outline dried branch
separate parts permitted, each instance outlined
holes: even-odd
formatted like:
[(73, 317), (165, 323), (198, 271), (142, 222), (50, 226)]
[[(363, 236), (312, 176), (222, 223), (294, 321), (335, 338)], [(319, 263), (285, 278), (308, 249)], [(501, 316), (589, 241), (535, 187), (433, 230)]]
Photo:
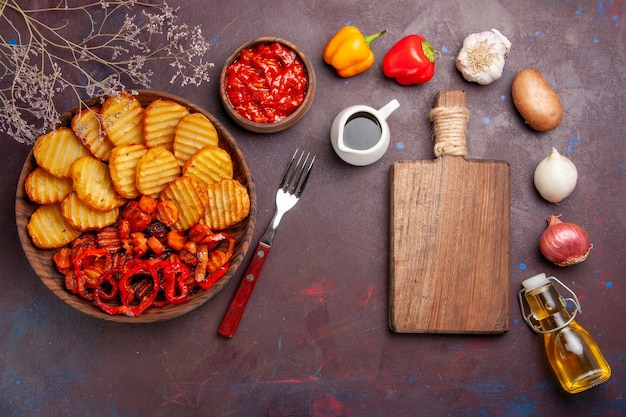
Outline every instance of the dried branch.
[(66, 0), (53, 7), (25, 9), (15, 0), (0, 0), (0, 128), (19, 142), (31, 144), (43, 133), (55, 127), (59, 121), (60, 113), (57, 108), (65, 110), (68, 102), (82, 104), (89, 97), (114, 95), (133, 87), (149, 88), (153, 73), (146, 64), (151, 61), (166, 62), (172, 69), (171, 84), (196, 85), (209, 81), (209, 69), (214, 65), (203, 60), (211, 44), (203, 36), (200, 26), (192, 27), (176, 23), (176, 10), (165, 3), (155, 4), (134, 0), (110, 1), (101, 0), (78, 6), (70, 6)]

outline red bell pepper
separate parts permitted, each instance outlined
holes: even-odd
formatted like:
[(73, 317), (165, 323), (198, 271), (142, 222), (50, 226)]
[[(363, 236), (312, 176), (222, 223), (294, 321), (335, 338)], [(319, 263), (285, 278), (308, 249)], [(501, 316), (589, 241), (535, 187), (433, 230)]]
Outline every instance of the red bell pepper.
[[(126, 270), (124, 275), (120, 278), (118, 289), (122, 305), (108, 314), (124, 314), (131, 317), (136, 317), (142, 314), (146, 309), (152, 305), (159, 290), (159, 278), (153, 266), (147, 263), (142, 264), (138, 264)], [(139, 275), (149, 277), (151, 287), (146, 295), (142, 295), (138, 294), (133, 284), (134, 277)]]
[(198, 285), (204, 290), (208, 290), (216, 283), (227, 273), (230, 266), (230, 260), (227, 263), (221, 266), (216, 270), (208, 275), (203, 281), (198, 282)]
[(78, 294), (85, 299), (93, 301), (94, 295), (90, 290), (96, 287), (95, 283), (89, 276), (97, 273), (87, 274), (87, 271), (93, 268), (96, 271), (100, 271), (100, 275), (111, 267), (111, 254), (106, 250), (102, 248), (97, 248), (91, 247), (78, 254), (74, 261), (75, 282), (66, 278), (66, 286), (70, 281), (73, 285), (68, 287), (73, 293)]
[(435, 62), (439, 55), (425, 38), (419, 35), (414, 34), (404, 37), (399, 41), (388, 51), (383, 60), (382, 67), (386, 77), (393, 78), (401, 85), (405, 86), (425, 83), (433, 77), (435, 68)]
[(124, 268), (111, 268), (103, 273), (100, 277), (97, 286), (94, 290), (94, 298), (98, 298), (102, 300), (107, 300), (109, 301), (114, 300), (118, 293), (118, 283), (119, 279), (124, 273)]
[(180, 262), (160, 261), (153, 265), (154, 269), (162, 274), (162, 280), (160, 284), (164, 294), (165, 299), (165, 303), (156, 303), (157, 305), (174, 304), (180, 304), (188, 300), (189, 292), (189, 288), (186, 283), (186, 281), (189, 275), (189, 269), (184, 263)]
[[(118, 277), (124, 275), (124, 270), (121, 268), (114, 268), (106, 271), (100, 278), (97, 286), (94, 290), (94, 302), (101, 310), (110, 315), (123, 314), (130, 316), (131, 312), (130, 306), (124, 305), (114, 305), (106, 303), (104, 300), (112, 300), (118, 292)], [(106, 285), (112, 286), (107, 294), (105, 287)]]

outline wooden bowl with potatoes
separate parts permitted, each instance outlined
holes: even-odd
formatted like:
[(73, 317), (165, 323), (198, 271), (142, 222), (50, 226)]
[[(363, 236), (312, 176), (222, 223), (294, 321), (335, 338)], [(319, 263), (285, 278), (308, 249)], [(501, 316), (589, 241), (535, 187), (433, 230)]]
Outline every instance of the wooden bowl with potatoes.
[[(158, 302), (155, 297), (149, 306), (139, 308), (135, 305), (131, 306), (134, 312), (141, 311), (135, 315), (124, 313), (132, 310), (118, 308), (116, 304), (109, 308), (117, 313), (104, 310), (93, 300), (94, 296), (100, 302), (108, 292), (104, 289), (96, 287), (91, 294), (92, 299), (81, 296), (86, 291), (71, 291), (67, 288), (74, 288), (69, 283), (72, 279), (72, 273), (63, 274), (59, 271), (57, 260), (52, 258), (62, 249), (74, 244), (74, 240), (62, 246), (54, 242), (49, 246), (44, 232), (37, 238), (38, 228), (29, 224), (33, 215), (40, 207), (57, 204), (64, 208), (62, 212), (65, 220), (71, 221), (72, 228), (79, 227), (83, 221), (88, 224), (79, 230), (80, 234), (91, 233), (98, 233), (98, 230), (90, 229), (101, 223), (90, 223), (91, 217), (76, 214), (79, 219), (75, 224), (71, 213), (66, 216), (65, 207), (70, 207), (70, 203), (58, 202), (47, 204), (40, 204), (32, 201), (35, 192), (32, 180), (28, 178), (44, 159), (40, 156), (36, 158), (34, 153), (42, 151), (36, 149), (37, 143), (27, 158), (21, 172), (16, 193), (15, 213), (19, 237), (25, 254), (33, 269), (47, 288), (60, 299), (75, 309), (89, 316), (102, 320), (125, 323), (151, 323), (169, 320), (190, 312), (208, 301), (223, 288), (237, 271), (245, 255), (251, 240), (257, 213), (256, 194), (253, 179), (243, 154), (229, 131), (211, 114), (202, 108), (182, 98), (171, 94), (149, 90), (138, 90), (134, 97), (141, 107), (138, 111), (141, 115), (143, 133), (147, 142), (149, 138), (158, 141), (157, 135), (150, 134), (146, 108), (153, 103), (153, 107), (164, 102), (176, 104), (178, 109), (185, 109), (184, 114), (172, 129), (180, 129), (180, 146), (169, 144), (152, 143), (151, 149), (161, 147), (170, 148), (170, 152), (154, 152), (154, 161), (146, 161), (147, 166), (146, 172), (156, 169), (165, 161), (170, 164), (173, 156), (178, 163), (178, 175), (174, 164), (168, 165), (172, 171), (166, 183), (154, 185), (154, 181), (145, 180), (141, 185), (143, 192), (151, 194), (144, 199), (148, 201), (153, 201), (160, 204), (170, 198), (174, 199), (177, 210), (180, 209), (180, 215), (173, 216), (166, 230), (176, 231), (175, 236), (186, 233), (183, 213), (194, 212), (191, 208), (181, 206), (186, 200), (175, 200), (178, 192), (169, 188), (184, 176), (193, 177), (193, 184), (201, 183), (202, 187), (207, 187), (206, 198), (201, 198), (202, 206), (202, 220), (197, 221), (208, 227), (202, 229), (208, 229), (212, 221), (216, 225), (224, 224), (224, 229), (211, 231), (217, 236), (228, 237), (228, 249), (223, 249), (223, 253), (233, 253), (221, 266), (221, 272), (216, 282), (206, 286), (206, 290), (196, 286), (194, 282), (186, 281), (191, 289), (180, 302), (175, 303), (169, 299)], [(238, 213), (241, 217), (222, 213), (216, 214), (218, 220), (212, 220), (210, 207), (214, 206), (211, 199), (212, 192), (219, 192), (220, 186), (212, 185), (211, 192), (204, 182), (191, 175), (193, 170), (201, 166), (204, 162), (191, 163), (191, 158), (202, 149), (212, 147), (219, 148), (217, 152), (209, 153), (217, 158), (227, 158), (230, 165), (227, 173), (233, 177), (216, 179), (215, 183), (236, 183), (240, 193), (245, 194), (246, 202), (246, 211)], [(215, 135), (213, 139), (215, 145), (207, 145), (202, 142), (195, 145), (197, 149), (189, 151), (188, 144), (184, 143), (184, 128), (178, 125), (189, 115), (199, 115), (204, 124), (208, 122), (213, 127)], [(111, 182), (117, 194), (118, 190), (123, 194), (122, 198), (125, 202), (118, 207), (120, 215), (114, 224), (107, 220), (108, 227), (118, 229), (121, 237), (122, 212), (133, 201), (143, 200), (142, 191), (135, 199), (131, 198), (133, 185), (125, 191), (123, 186), (124, 177), (113, 183), (113, 175), (111, 175)], [(62, 114), (60, 127), (67, 127), (72, 128), (72, 121), (75, 115), (88, 106), (104, 107), (99, 97), (84, 103)], [(101, 159), (100, 164), (108, 167), (113, 150), (99, 150), (100, 144), (97, 140), (92, 143), (83, 143), (89, 150), (89, 156), (84, 158), (92, 158)], [(84, 186), (72, 185), (74, 191), (70, 194), (77, 194), (81, 203), (96, 191), (91, 191), (92, 183), (100, 182), (100, 178), (91, 182), (87, 181)], [(168, 256), (167, 261), (182, 259), (182, 253), (174, 252), (172, 248), (166, 247), (164, 252), (159, 252), (162, 260)], [(161, 276), (153, 275), (154, 288), (162, 293), (164, 286)], [(124, 125), (115, 127), (109, 126), (105, 130), (107, 137), (114, 137), (116, 128), (126, 131)], [(131, 293), (135, 295), (135, 304), (139, 299), (146, 301), (145, 291), (141, 296), (134, 286)], [(160, 213), (155, 209), (151, 222), (160, 224), (162, 228)], [(125, 146), (134, 146), (138, 144), (118, 142), (114, 144), (112, 139), (113, 148)], [(149, 250), (155, 250), (159, 243), (158, 239), (152, 241), (154, 245), (144, 245)], [(146, 233), (146, 237), (158, 237), (165, 242), (165, 231), (162, 235)], [(98, 285), (104, 285), (103, 273), (94, 278)], [(124, 132), (115, 141), (123, 141), (132, 133)], [(136, 180), (145, 173), (135, 167)], [(170, 195), (166, 198), (161, 198), (159, 193), (164, 193), (170, 189)], [(80, 174), (72, 171), (72, 180), (76, 181)], [(120, 280), (120, 298), (123, 278), (117, 275), (115, 279)], [(132, 295), (129, 299), (119, 303), (124, 304), (132, 302)], [(210, 162), (210, 165), (215, 166), (223, 162)], [(201, 188), (202, 192), (197, 195), (205, 196), (205, 189)], [(129, 245), (119, 251), (125, 250), (130, 253)], [(135, 188), (140, 185), (140, 181), (134, 181)], [(85, 171), (91, 169), (90, 164), (86, 164)], [(206, 269), (206, 276), (213, 271)], [(126, 157), (131, 154), (127, 152), (122, 155)], [(118, 170), (124, 170), (121, 163)], [(68, 269), (75, 268), (73, 263)], [(84, 193), (85, 197), (81, 196), (80, 190)], [(190, 278), (194, 270), (190, 269)], [(195, 243), (188, 248), (195, 248)], [(90, 204), (88, 210), (94, 209)], [(143, 255), (136, 254), (137, 259)], [(105, 121), (101, 117), (102, 122), (104, 127)], [(190, 242), (184, 238), (185, 244)], [(227, 219), (224, 223), (220, 223), (225, 218)], [(45, 230), (45, 225), (39, 227)], [(201, 245), (206, 246), (204, 240)], [(197, 165), (192, 168), (188, 165)], [(77, 189), (82, 187), (86, 189), (81, 190)], [(132, 281), (129, 277), (129, 286)], [(159, 173), (158, 180), (162, 178)], [(77, 137), (83, 138), (77, 133)], [(144, 162), (142, 158), (138, 161)], [(231, 223), (227, 221), (230, 217)], [(106, 152), (106, 157), (102, 156)]]

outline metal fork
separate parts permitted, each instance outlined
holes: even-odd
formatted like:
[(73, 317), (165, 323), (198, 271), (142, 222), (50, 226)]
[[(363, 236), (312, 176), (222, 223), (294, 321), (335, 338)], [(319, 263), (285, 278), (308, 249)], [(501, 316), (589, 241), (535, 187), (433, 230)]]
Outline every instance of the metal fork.
[(230, 338), (234, 336), (266, 259), (270, 251), (277, 228), (284, 214), (295, 206), (302, 194), (308, 181), (315, 158), (309, 153), (305, 154), (303, 150), (298, 158), (299, 149), (296, 149), (280, 181), (276, 195), (276, 209), (273, 217), (267, 229), (259, 242), (254, 255), (228, 308), (218, 330), (221, 335)]

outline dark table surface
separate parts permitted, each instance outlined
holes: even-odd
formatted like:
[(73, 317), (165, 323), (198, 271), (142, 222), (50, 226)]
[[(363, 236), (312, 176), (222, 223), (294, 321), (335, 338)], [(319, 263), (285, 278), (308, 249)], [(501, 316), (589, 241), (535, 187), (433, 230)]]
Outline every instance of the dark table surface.
[[(283, 219), (272, 251), (236, 336), (228, 341), (215, 333), (243, 271), (209, 302), (183, 317), (149, 326), (103, 322), (77, 312), (54, 296), (39, 280), (22, 251), (16, 230), (14, 197), (20, 170), (31, 148), (2, 133), (2, 225), (0, 283), (0, 414), (7, 416), (409, 416), (611, 416), (626, 415), (626, 334), (624, 330), (626, 241), (624, 216), (626, 171), (625, 36), (621, 23), (626, 11), (623, 1), (417, 1), (192, 1), (173, 0), (180, 22), (202, 26), (204, 36), (213, 40), (207, 57), (213, 64), (210, 82), (198, 87), (170, 85), (168, 68), (155, 72), (151, 88), (177, 94), (211, 111), (231, 132), (245, 154), (257, 185), (258, 215), (253, 244), (261, 235), (273, 213), (275, 187), (284, 163), (297, 146), (314, 152), (318, 159), (307, 190), (298, 206)], [(508, 161), (511, 171), (510, 331), (498, 336), (395, 334), (388, 328), (389, 210), (389, 168), (394, 161), (432, 159), (428, 113), (437, 91), (449, 88), (466, 90), (470, 113), (468, 141), (471, 156)], [(314, 105), (302, 121), (285, 132), (264, 136), (244, 131), (229, 120), (218, 99), (219, 70), (232, 49), (257, 36), (278, 36), (298, 44), (312, 60), (318, 79)], [(612, 367), (613, 376), (607, 383), (575, 396), (563, 393), (548, 366), (539, 339), (522, 320), (516, 295), (523, 279), (544, 271), (571, 287), (581, 300), (583, 312), (577, 319), (595, 337)], [(378, 109), (394, 97), (402, 106), (389, 117), (391, 147), (380, 161), (367, 167), (353, 167), (341, 161), (332, 150), (328, 134), (333, 117), (347, 105), (366, 104)], [(527, 66), (540, 70), (562, 100), (564, 116), (560, 127), (540, 134), (526, 127), (510, 101), (513, 75)], [(453, 65), (465, 35), (496, 27), (513, 42), (501, 79), (486, 87), (465, 82)], [(397, 40), (410, 33), (424, 34), (441, 54), (433, 80), (422, 86), (403, 87), (384, 77), (380, 68), (383, 55)], [(365, 74), (344, 80), (322, 62), (323, 47), (336, 30), (350, 21), (368, 34), (386, 28), (388, 32), (372, 45), (377, 61)], [(552, 213), (585, 227), (595, 245), (586, 263), (566, 268), (553, 267), (537, 250), (538, 239)], [(557, 206), (540, 199), (532, 184), (533, 168), (554, 147), (572, 159), (579, 170), (579, 185), (570, 197)]]

